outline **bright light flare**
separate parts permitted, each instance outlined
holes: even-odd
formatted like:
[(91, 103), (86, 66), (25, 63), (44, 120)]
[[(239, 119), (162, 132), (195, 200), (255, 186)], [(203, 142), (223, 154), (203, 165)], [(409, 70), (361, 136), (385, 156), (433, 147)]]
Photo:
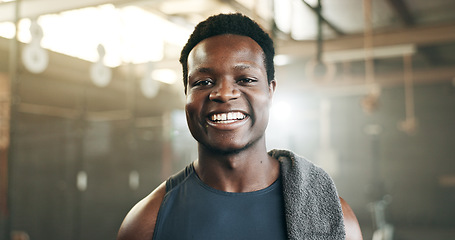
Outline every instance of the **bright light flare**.
[(174, 84), (177, 80), (178, 76), (174, 69), (157, 69), (155, 70), (153, 70), (151, 74), (152, 79), (165, 83), (170, 84)]
[[(140, 8), (132, 6), (117, 8), (111, 4), (107, 4), (96, 7), (92, 7), (68, 11), (57, 14), (50, 14), (41, 16), (36, 20), (42, 28), (44, 35), (40, 45), (44, 48), (91, 62), (98, 62), (97, 45), (102, 44), (106, 50), (106, 55), (103, 62), (106, 66), (116, 67), (124, 63), (138, 64), (153, 61), (159, 61), (163, 59), (165, 42), (172, 45), (183, 46), (191, 31)], [(19, 21), (18, 32), (18, 41), (25, 43), (32, 41), (29, 30), (31, 19), (23, 19)], [(0, 36), (10, 39), (14, 38), (16, 32), (14, 24), (10, 22), (0, 23)]]
[(289, 121), (291, 117), (292, 109), (289, 103), (284, 101), (280, 101), (278, 102), (274, 102), (271, 107), (271, 116), (275, 119), (279, 121)]

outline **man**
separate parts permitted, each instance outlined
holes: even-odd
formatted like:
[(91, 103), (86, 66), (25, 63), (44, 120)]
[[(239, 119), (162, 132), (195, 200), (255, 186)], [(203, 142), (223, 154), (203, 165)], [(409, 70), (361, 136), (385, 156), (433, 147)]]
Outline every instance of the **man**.
[(269, 117), (269, 109), (276, 86), (273, 61), (274, 53), (273, 43), (269, 36), (252, 20), (240, 14), (220, 14), (209, 18), (197, 26), (182, 51), (180, 60), (183, 70), (186, 99), (185, 111), (190, 131), (198, 143), (198, 159), (182, 171), (157, 187), (152, 193), (133, 207), (124, 220), (118, 234), (118, 240), (153, 239), (287, 239), (346, 239), (363, 239), (356, 217), (346, 202), (339, 198), (332, 180), (325, 172), (308, 161), (288, 151), (274, 149), (268, 153), (266, 149), (265, 131)]

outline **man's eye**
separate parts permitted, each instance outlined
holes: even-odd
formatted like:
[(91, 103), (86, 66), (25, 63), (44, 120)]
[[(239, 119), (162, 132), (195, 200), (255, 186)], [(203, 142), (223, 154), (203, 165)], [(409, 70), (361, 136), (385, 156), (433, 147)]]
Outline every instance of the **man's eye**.
[(250, 83), (257, 82), (257, 80), (252, 78), (243, 78), (237, 81), (240, 83), (242, 83), (246, 84)]
[(204, 79), (206, 80), (201, 80), (196, 82), (194, 85), (195, 86), (208, 86), (214, 83), (209, 79)]

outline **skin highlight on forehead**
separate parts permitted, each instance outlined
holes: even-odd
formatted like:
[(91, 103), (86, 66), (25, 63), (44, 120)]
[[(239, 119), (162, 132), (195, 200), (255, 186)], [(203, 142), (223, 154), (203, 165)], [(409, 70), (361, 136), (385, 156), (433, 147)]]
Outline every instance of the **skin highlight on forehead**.
[[(251, 66), (254, 64), (248, 63), (241, 63), (236, 65), (232, 68), (236, 71), (240, 71), (247, 70), (254, 68), (256, 66)], [(198, 73), (204, 73), (213, 74), (214, 72), (215, 71), (211, 68), (207, 67), (198, 67), (193, 71), (191, 72)], [(190, 76), (191, 78), (191, 73)]]
[(239, 70), (249, 69), (251, 66), (247, 64), (239, 64), (235, 66), (234, 65), (234, 69)]
[[(220, 52), (232, 55), (236, 57), (237, 61), (233, 67), (233, 70), (238, 71), (256, 69), (266, 72), (265, 55), (262, 49), (254, 40), (249, 37), (245, 36), (229, 34), (224, 34), (215, 36), (205, 39), (196, 45), (190, 52), (187, 60), (188, 80), (195, 74), (204, 73), (213, 74), (215, 70), (210, 66), (213, 60), (213, 49), (216, 49), (216, 52)], [(252, 55), (255, 58), (260, 58), (259, 61), (251, 61)], [(229, 59), (227, 55), (225, 59)], [(243, 58), (245, 62), (241, 62)], [(209, 51), (212, 54), (208, 54)], [(257, 64), (259, 62), (262, 64)]]

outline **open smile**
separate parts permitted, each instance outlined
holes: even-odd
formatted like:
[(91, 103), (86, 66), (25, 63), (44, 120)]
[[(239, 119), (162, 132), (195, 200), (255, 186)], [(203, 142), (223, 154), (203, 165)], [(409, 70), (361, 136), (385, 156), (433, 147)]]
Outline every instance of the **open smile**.
[(210, 116), (209, 117), (210, 121), (214, 122), (215, 123), (230, 123), (241, 120), (245, 119), (248, 116), (240, 112), (229, 112), (227, 113), (223, 113), (213, 114)]

